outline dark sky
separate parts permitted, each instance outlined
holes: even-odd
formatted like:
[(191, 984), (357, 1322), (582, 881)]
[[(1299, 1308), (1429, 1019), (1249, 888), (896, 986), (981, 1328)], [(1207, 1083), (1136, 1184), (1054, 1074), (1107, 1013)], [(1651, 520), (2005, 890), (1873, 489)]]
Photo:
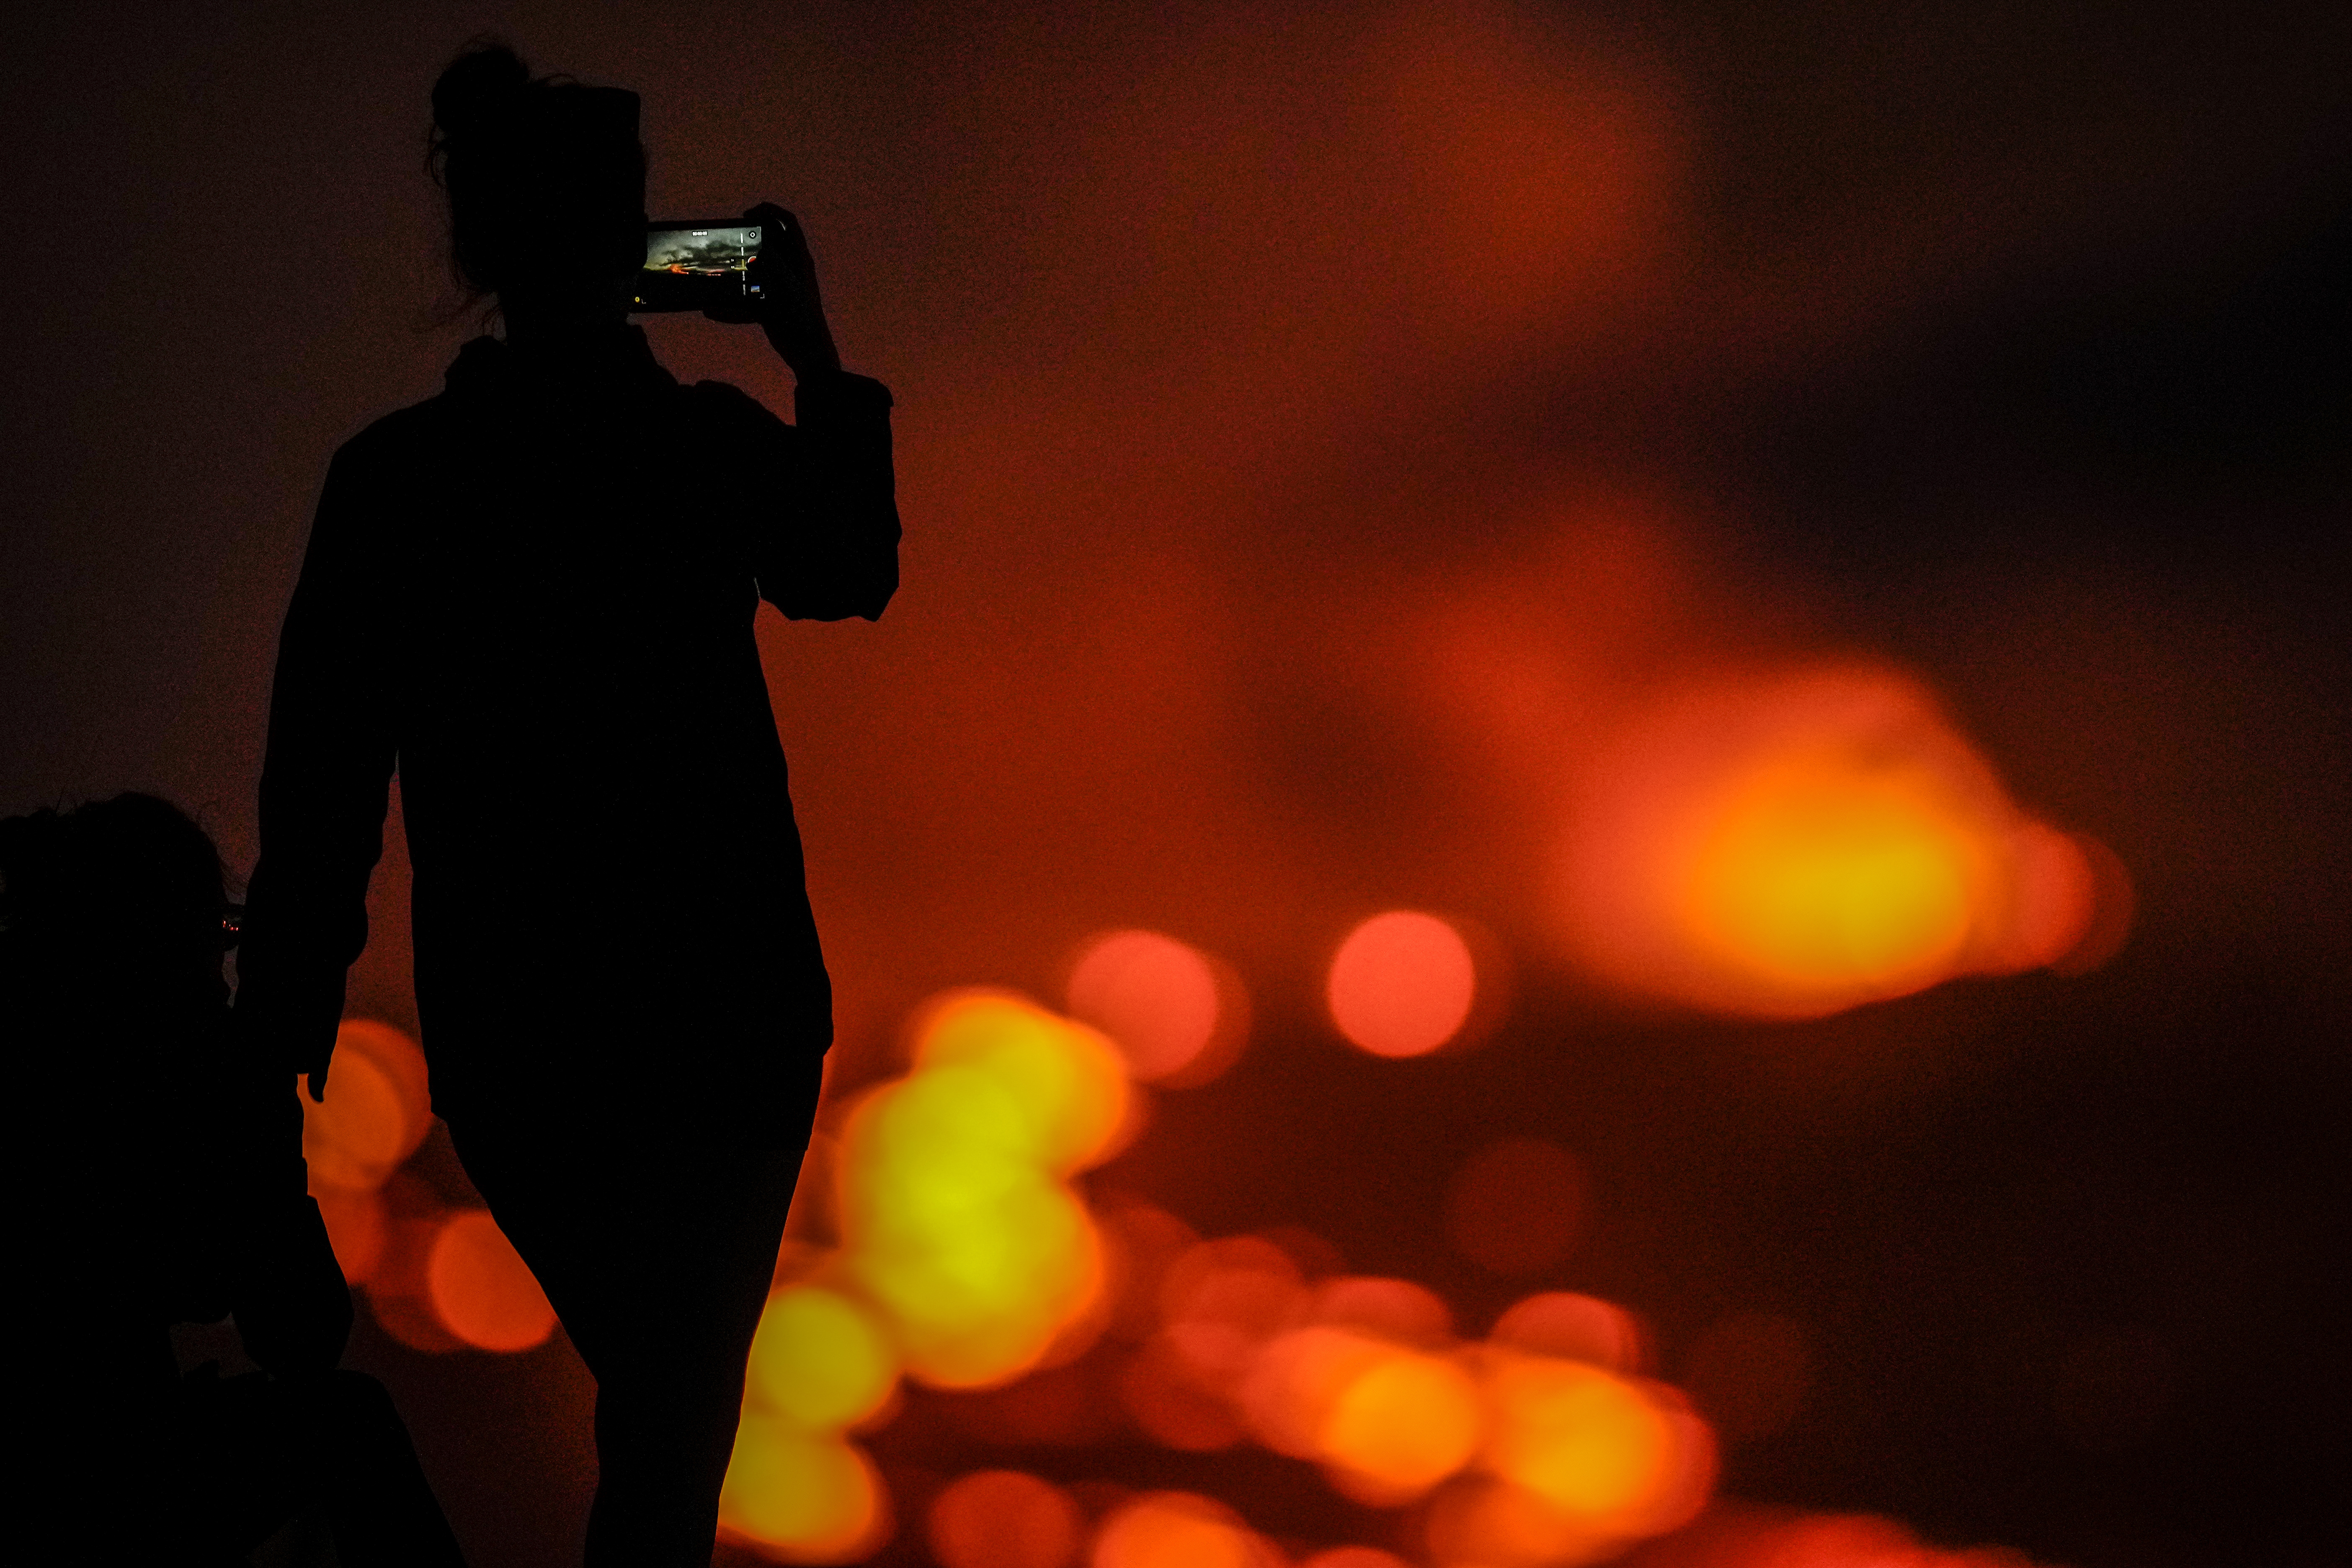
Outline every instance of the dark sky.
[[(1623, 1294), (1674, 1336), (1759, 1300), (1813, 1324), (1827, 1373), (1803, 1422), (1729, 1470), (1742, 1496), (1875, 1511), (2089, 1567), (2324, 1562), (2344, 1473), (2338, 1188), (2352, 965), (2345, 536), (2351, 22), (2341, 7), (1849, 4), (1759, 5), (52, 6), (16, 28), (1, 147), (19, 241), (0, 569), (0, 812), (142, 787), (192, 805), (246, 868), (274, 638), (329, 454), (377, 415), (427, 395), (476, 321), (449, 284), (422, 145), (432, 77), (471, 34), (499, 32), (537, 66), (642, 92), (656, 213), (701, 216), (776, 198), (806, 219), (847, 361), (896, 389), (907, 587), (882, 624), (761, 628), (842, 1007), (844, 1082), (887, 1072), (895, 1020), (941, 984), (1048, 985), (1073, 942), (1107, 924), (1160, 926), (1228, 955), (1261, 992), (1261, 1044), (1228, 1080), (1170, 1105), (1119, 1176), (1211, 1233), (1294, 1221), (1474, 1305), (1500, 1289), (1445, 1259), (1423, 1189), (1504, 1122), (1576, 1146), (1630, 1217), (1562, 1282)], [(1804, 1027), (1707, 1025), (1624, 1009), (1547, 962), (1522, 870), (1535, 828), (1416, 667), (1444, 614), (1517, 595), (1607, 646), (1579, 666), (1629, 689), (1694, 656), (1869, 653), (1919, 672), (2030, 806), (2110, 843), (2138, 882), (2141, 923), (2122, 958), (2085, 980), (1973, 983)], [(1317, 954), (1356, 912), (1397, 902), (1468, 910), (1501, 932), (1527, 969), (1513, 1020), (1452, 1079), (1381, 1077), (1309, 1039)], [(2137, 1447), (2069, 1447), (2047, 1391), (2083, 1343), (2126, 1330), (2161, 1336), (2177, 1391)], [(665, 363), (789, 406), (789, 374), (745, 331), (667, 320), (649, 328)], [(354, 1005), (410, 1023), (396, 854)], [(1638, 542), (1648, 576), (1584, 573), (1610, 526)]]

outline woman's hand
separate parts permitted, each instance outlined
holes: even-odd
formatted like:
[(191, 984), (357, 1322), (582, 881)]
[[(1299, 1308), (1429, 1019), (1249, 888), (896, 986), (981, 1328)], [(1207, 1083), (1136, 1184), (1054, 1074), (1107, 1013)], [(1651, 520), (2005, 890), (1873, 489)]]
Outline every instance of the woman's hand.
[(743, 215), (761, 223), (762, 233), (759, 253), (750, 268), (751, 280), (759, 287), (761, 300), (755, 316), (776, 352), (800, 378), (840, 371), (841, 362), (823, 310), (814, 262), (801, 224), (793, 214), (773, 204), (761, 204)]

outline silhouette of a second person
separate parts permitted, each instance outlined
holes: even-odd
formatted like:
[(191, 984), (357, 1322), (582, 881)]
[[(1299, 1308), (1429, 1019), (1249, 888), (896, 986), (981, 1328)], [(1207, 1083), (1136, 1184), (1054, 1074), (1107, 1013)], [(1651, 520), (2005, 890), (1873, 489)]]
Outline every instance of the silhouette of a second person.
[(898, 576), (887, 390), (840, 369), (798, 222), (761, 206), (765, 334), (797, 376), (795, 426), (729, 384), (675, 381), (625, 318), (645, 247), (645, 166), (635, 94), (530, 77), (503, 47), (462, 55), (435, 87), (435, 163), (448, 195), (456, 268), (475, 291), (496, 295), (506, 335), (467, 343), (436, 397), (379, 420), (335, 455), (279, 647), (240, 977), (240, 1029), (275, 1060), (323, 1080), (349, 966), (366, 943), (365, 892), (397, 769), (412, 864), (415, 975), (436, 1106), (497, 1220), (538, 1276), (596, 1380), (600, 1481), (588, 1528), (590, 1563), (707, 1563), (751, 1338), (763, 1303), (831, 1037), (831, 998), (752, 621), (761, 598), (792, 618), (878, 617)]

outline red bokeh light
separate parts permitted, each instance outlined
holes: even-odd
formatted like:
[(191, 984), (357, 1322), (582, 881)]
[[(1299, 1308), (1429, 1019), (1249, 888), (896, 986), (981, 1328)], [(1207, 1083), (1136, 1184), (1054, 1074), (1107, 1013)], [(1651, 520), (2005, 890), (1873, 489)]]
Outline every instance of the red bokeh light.
[(453, 1334), (478, 1349), (509, 1352), (530, 1349), (547, 1341), (556, 1326), (556, 1314), (534, 1276), (486, 1209), (467, 1209), (455, 1213), (443, 1222), (433, 1242), (425, 1271), (434, 1311)]
[(1326, 994), (1334, 1023), (1349, 1041), (1376, 1057), (1404, 1058), (1427, 1054), (1452, 1039), (1467, 1021), (1475, 993), (1475, 966), (1469, 948), (1454, 927), (1431, 914), (1398, 910), (1376, 916), (1357, 926), (1340, 946), (1330, 966)]
[(1644, 1361), (1644, 1336), (1639, 1321), (1626, 1309), (1594, 1297), (1574, 1292), (1557, 1291), (1536, 1294), (1513, 1304), (1496, 1323), (1488, 1337), (1494, 1344), (1536, 1354), (1581, 1362), (1620, 1373), (1639, 1371)]
[(941, 1568), (1064, 1568), (1077, 1556), (1086, 1523), (1076, 1502), (1065, 1489), (1031, 1474), (1009, 1470), (988, 1470), (964, 1475), (942, 1490), (931, 1504), (929, 1519), (929, 1542)]
[(1247, 1035), (1247, 1004), (1238, 980), (1207, 955), (1178, 940), (1148, 931), (1120, 931), (1095, 938), (1084, 947), (1072, 970), (1066, 992), (1070, 1015), (1097, 1027), (1118, 1043), (1136, 1079), (1183, 1089), (1210, 1081), (1230, 1066)]

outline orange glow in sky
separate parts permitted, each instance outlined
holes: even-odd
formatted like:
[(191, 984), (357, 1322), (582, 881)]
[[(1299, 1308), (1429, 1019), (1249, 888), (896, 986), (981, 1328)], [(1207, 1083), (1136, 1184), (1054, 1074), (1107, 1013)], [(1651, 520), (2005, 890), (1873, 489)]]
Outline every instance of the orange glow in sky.
[(1457, 931), (1433, 915), (1400, 910), (1368, 919), (1350, 932), (1331, 962), (1326, 995), (1335, 1025), (1350, 1042), (1376, 1057), (1404, 1058), (1427, 1054), (1452, 1039), (1468, 1018), (1475, 990), (1475, 970), (1470, 950)]
[(1594, 766), (1568, 836), (1559, 886), (1567, 935), (1584, 965), (1626, 988), (1727, 1014), (1804, 1018), (1919, 990), (1964, 973), (2005, 973), (2062, 963), (2094, 929), (2100, 889), (2090, 847), (2025, 816), (1923, 689), (1904, 676), (1870, 667), (1821, 667), (1726, 678), (1655, 697)]

